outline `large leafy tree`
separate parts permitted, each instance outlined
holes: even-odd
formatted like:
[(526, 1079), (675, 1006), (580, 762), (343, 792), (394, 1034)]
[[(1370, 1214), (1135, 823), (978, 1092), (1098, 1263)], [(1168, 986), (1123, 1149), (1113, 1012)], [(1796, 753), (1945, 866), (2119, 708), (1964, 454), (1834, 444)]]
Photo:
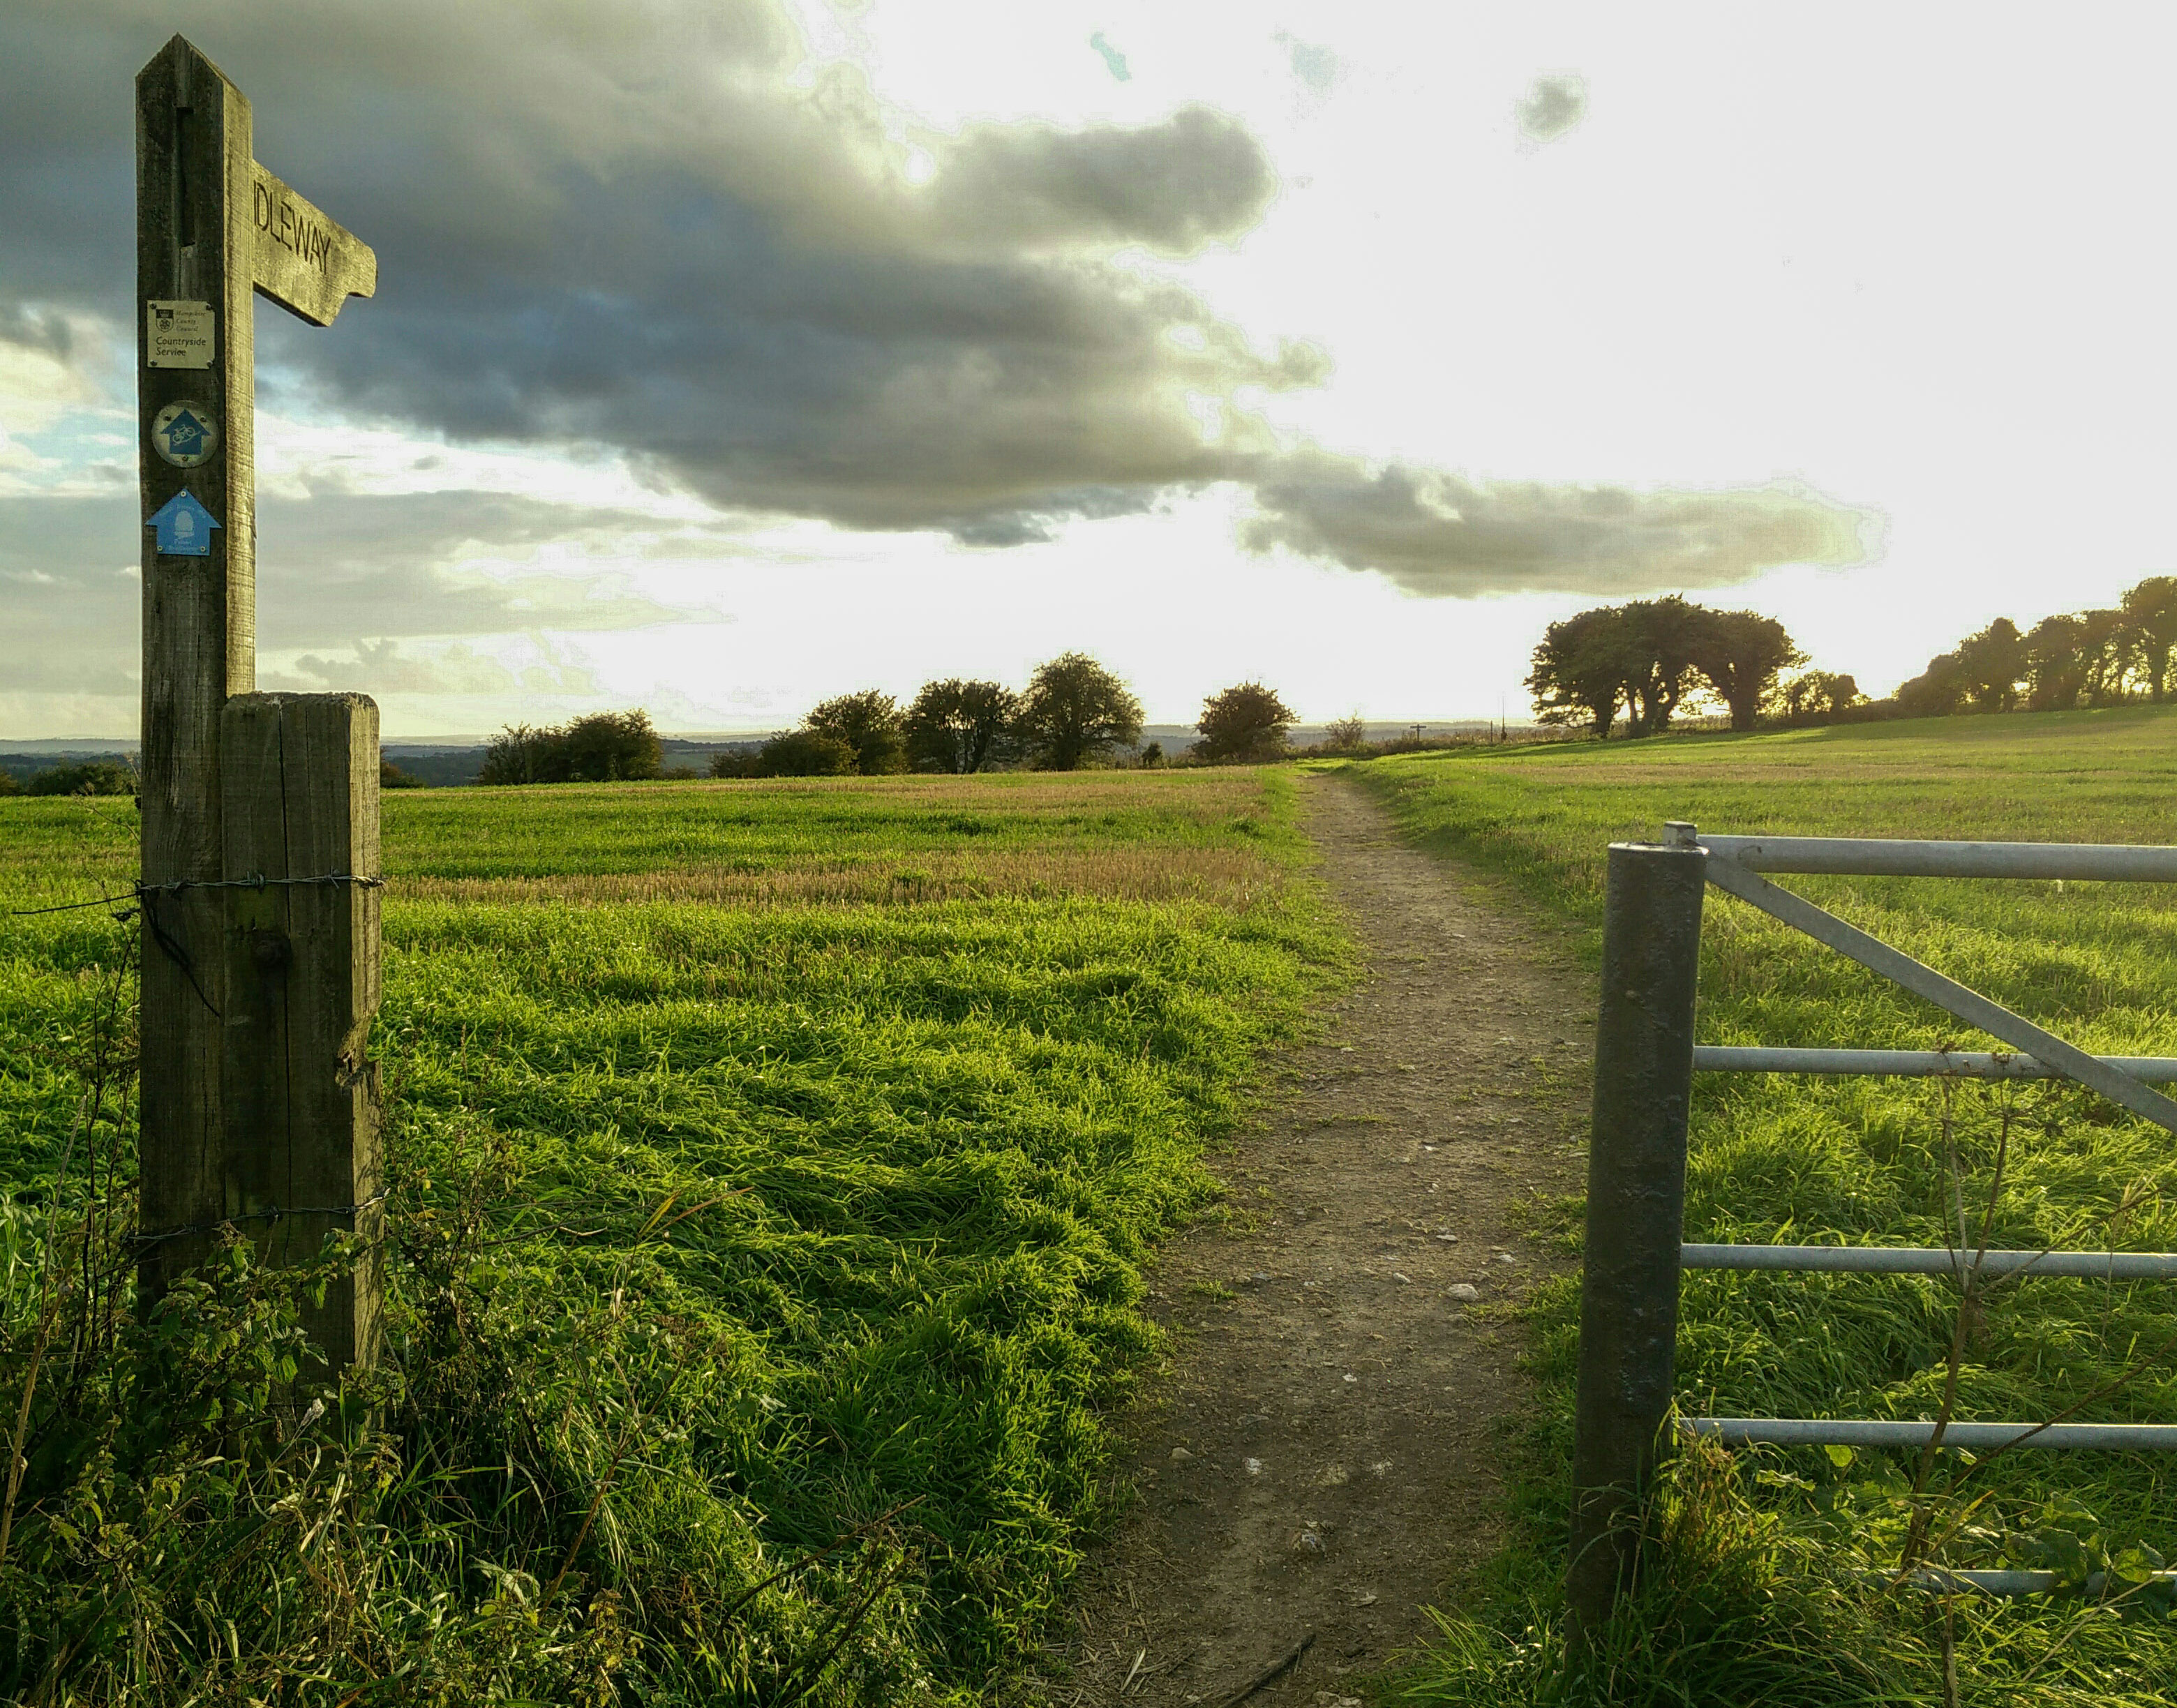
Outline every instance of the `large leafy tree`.
[(1018, 696), (996, 682), (949, 679), (925, 684), (904, 716), (904, 734), (910, 758), (920, 768), (958, 774), (974, 773), (1001, 758), (1018, 708)]
[(1729, 710), (1733, 731), (1753, 730), (1763, 703), (1771, 697), (1782, 670), (1805, 663), (1806, 657), (1776, 619), (1748, 610), (1718, 612), (1690, 604), (1683, 608), (1689, 627), (1688, 648), (1694, 666)]
[(1607, 738), (1623, 705), (1633, 734), (1664, 734), (1675, 713), (1707, 691), (1729, 707), (1733, 728), (1752, 728), (1763, 705), (1773, 698), (1781, 670), (1804, 663), (1804, 655), (1777, 621), (1751, 611), (1716, 612), (1672, 596), (1591, 609), (1550, 626), (1533, 655), (1528, 684), (1541, 722), (1558, 723), (1588, 723), (1598, 737)]
[(803, 729), (813, 734), (829, 736), (853, 750), (856, 770), (865, 775), (893, 774), (907, 769), (907, 751), (903, 717), (893, 697), (874, 689), (837, 696), (821, 702), (804, 718)]
[(2026, 702), (2030, 710), (2065, 710), (2076, 706), (2085, 682), (2084, 620), (2077, 615), (2057, 614), (2041, 619), (2024, 637)]
[(1142, 705), (1120, 679), (1093, 658), (1072, 651), (1039, 666), (1021, 700), (1015, 728), (1039, 769), (1072, 770), (1120, 745), (1131, 745), (1139, 739), (1143, 715)]
[(1598, 739), (1607, 739), (1620, 704), (1626, 701), (1626, 675), (1618, 610), (1599, 607), (1551, 625), (1533, 652), (1525, 685), (1532, 696), (1538, 720), (1545, 724), (1569, 725), (1586, 723)]
[(646, 712), (637, 709), (624, 712), (600, 712), (577, 718), (565, 727), (562, 738), (567, 781), (590, 782), (657, 778), (662, 768), (663, 745)]
[(1615, 609), (1614, 647), (1635, 734), (1656, 734), (1667, 732), (1672, 717), (1697, 690), (1695, 656), (1701, 625), (1708, 613), (1674, 595), (1659, 600), (1634, 602)]
[(1960, 644), (1956, 652), (1965, 696), (1977, 711), (2008, 712), (2016, 708), (2020, 697), (2020, 685), (2027, 672), (2027, 652), (2024, 637), (2011, 619), (2000, 618)]
[(1831, 718), (1847, 710), (1867, 703), (1867, 696), (1860, 690), (1854, 677), (1848, 674), (1808, 670), (1778, 685), (1771, 701), (1787, 723), (1797, 726)]
[(766, 741), (755, 759), (755, 774), (768, 777), (852, 776), (858, 771), (855, 750), (846, 740), (830, 734), (805, 728), (775, 735)]
[(509, 726), (490, 741), (477, 780), (483, 785), (653, 779), (661, 773), (663, 744), (645, 712), (639, 708), (623, 712), (593, 712), (555, 727)]
[(1932, 658), (1922, 674), (1899, 685), (1893, 698), (1901, 715), (1912, 718), (1947, 716), (1958, 712), (1967, 701), (1968, 688), (1965, 666), (1957, 651)]
[(2152, 701), (2162, 704), (2177, 687), (2172, 671), (2173, 652), (2177, 652), (2177, 577), (2161, 576), (2145, 579), (2123, 594), (2121, 608), (2135, 636), (2139, 666)]
[(1202, 739), (1194, 750), (1198, 757), (1213, 761), (1257, 762), (1275, 758), (1285, 750), (1287, 734), (1297, 718), (1274, 690), (1257, 681), (1232, 685), (1206, 699), (1196, 728)]

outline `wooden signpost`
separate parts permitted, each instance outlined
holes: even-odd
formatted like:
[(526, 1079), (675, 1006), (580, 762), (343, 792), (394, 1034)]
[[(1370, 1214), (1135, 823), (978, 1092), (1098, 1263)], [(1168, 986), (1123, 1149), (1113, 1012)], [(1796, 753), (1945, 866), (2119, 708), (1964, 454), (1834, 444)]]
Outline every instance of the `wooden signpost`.
[[(250, 104), (207, 57), (177, 35), (137, 78), (138, 334), (144, 540), (141, 771), (141, 1294), (147, 1304), (205, 1257), (224, 1225), (240, 1230), (276, 1264), (314, 1256), (330, 1230), (355, 1229), (374, 1254), (382, 1227), (376, 1087), (364, 1051), (379, 989), (378, 710), (365, 696), (255, 694), (254, 294), (261, 293), (315, 325), (330, 326), (348, 297), (375, 291), (374, 253), (254, 161)], [(370, 1357), (378, 1320), (379, 1265), (371, 1254), (304, 1321), (336, 1368)]]

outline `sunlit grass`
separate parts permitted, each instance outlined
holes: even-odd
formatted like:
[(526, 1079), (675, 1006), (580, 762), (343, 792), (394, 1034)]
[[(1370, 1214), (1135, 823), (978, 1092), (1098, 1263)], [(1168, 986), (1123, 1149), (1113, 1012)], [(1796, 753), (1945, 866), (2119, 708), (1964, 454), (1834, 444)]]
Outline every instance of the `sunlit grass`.
[[(718, 1349), (704, 1383), (681, 1382), (644, 1465), (617, 1465), (601, 1426), (537, 1557), (492, 1556), (488, 1525), (448, 1557), (396, 1536), (394, 1580), (473, 1613), (499, 1592), (491, 1569), (550, 1577), (597, 1483), (609, 1486), (583, 1571), (619, 1589), (647, 1646), (627, 1676), (641, 1700), (727, 1700), (723, 1678), (779, 1677), (781, 1630), (821, 1639), (861, 1594), (850, 1573), (809, 1570), (766, 1596), (766, 1626), (667, 1641), (703, 1598), (674, 1585), (697, 1567), (753, 1579), (906, 1502), (904, 1576), (873, 1604), (838, 1676), (891, 1681), (902, 1699), (960, 1700), (1004, 1671), (1049, 1628), (1081, 1547), (1112, 1510), (1105, 1416), (1156, 1337), (1139, 1307), (1152, 1241), (1216, 1196), (1201, 1150), (1239, 1116), (1259, 1051), (1298, 1028), (1312, 995), (1342, 976), (1346, 952), (1310, 884), (1288, 777), (1254, 772), (405, 792), (385, 798), (385, 997), (375, 1045), (394, 1098), (395, 1170), (409, 1215), (456, 1214), (450, 1194), (484, 1158), (509, 1158), (512, 1183), (479, 1249), (499, 1334), (628, 1307), (654, 1337), (617, 1357), (690, 1344)], [(36, 1201), (64, 1140), (79, 1086), (77, 1051), (117, 929), (93, 910), (0, 919), (0, 1186)], [(46, 906), (127, 887), (136, 825), (123, 802), (0, 800), (0, 909)], [(419, 1344), (429, 1299), (396, 1266), (396, 1349)], [(525, 1380), (549, 1407), (569, 1405), (542, 1363)], [(241, 1612), (243, 1648), (288, 1640)], [(676, 1207), (669, 1239), (644, 1236), (661, 1203)], [(554, 1357), (541, 1325), (522, 1357)]]
[[(1665, 820), (1691, 820), (1710, 832), (2149, 843), (2177, 842), (2177, 713), (2138, 709), (1381, 761), (1361, 770), (1412, 837), (1504, 875), (1595, 952), (1607, 843), (1658, 838)], [(2177, 1139), (2070, 1086), (1706, 1075), (1696, 1084), (1685, 1218), (1688, 1240), (1942, 1245), (1959, 1238), (1954, 1148), (1977, 1234), (2005, 1118), (2011, 1145), (1989, 1234), (1996, 1247), (2177, 1249)], [(1717, 1558), (1682, 1547), (1613, 1643), (1609, 1701), (1940, 1701), (1940, 1670), (1923, 1598), (1866, 1589), (1850, 1569), (1896, 1557), (1879, 1454), (1841, 1470), (1814, 1450), (1748, 1453), (1686, 1495)], [(2097, 1053), (2177, 1056), (2177, 896), (2158, 886), (1787, 877), (1781, 882)], [(1678, 1391), (1688, 1411), (1768, 1416), (1933, 1416), (1956, 1315), (1956, 1287), (1929, 1278), (1691, 1274), (1683, 1289)], [(1958, 1416), (2038, 1419), (2085, 1401), (2075, 1416), (2177, 1424), (2177, 1377), (2169, 1356), (2107, 1394), (2143, 1353), (2177, 1349), (2177, 1296), (2169, 1286), (2031, 1280), (2001, 1289), (1968, 1340)], [(1714, 888), (1708, 892), (1698, 1035), (1708, 1043), (1985, 1049), (2000, 1045)], [(1578, 1289), (1569, 1280), (1545, 1290), (1534, 1308), (1543, 1410), (1530, 1446), (1520, 1540), (1415, 1689), (1427, 1700), (1533, 1700), (1557, 1662), (1553, 1580), (1560, 1569)], [(2079, 1616), (2076, 1602), (1967, 1609), (1956, 1638), (1971, 1699), (2024, 1704), (2166, 1701), (2177, 1656), (2169, 1627)], [(1951, 1564), (2002, 1563), (2044, 1531), (2049, 1498), (2076, 1498), (2106, 1549), (2137, 1542), (2177, 1557), (2177, 1468), (2155, 1454), (2016, 1453), (1972, 1475), (1968, 1487), (1994, 1498), (1949, 1553)]]

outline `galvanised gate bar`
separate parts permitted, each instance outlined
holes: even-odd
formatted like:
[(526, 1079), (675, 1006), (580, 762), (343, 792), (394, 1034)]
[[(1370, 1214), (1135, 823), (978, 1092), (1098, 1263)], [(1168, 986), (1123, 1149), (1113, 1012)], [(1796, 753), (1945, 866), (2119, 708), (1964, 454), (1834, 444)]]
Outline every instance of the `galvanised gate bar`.
[[(1694, 1071), (2075, 1080), (2177, 1135), (2177, 1103), (2152, 1087), (2177, 1081), (2177, 1058), (2097, 1057), (1767, 880), (1761, 873), (2177, 882), (2177, 848), (1700, 835), (1692, 823), (1671, 822), (1661, 844), (1612, 843), (1609, 854), (1582, 1296), (1569, 1604), (1575, 1629), (1600, 1625), (1632, 1574), (1639, 1528), (1634, 1521), (1672, 1410), (1679, 1279), (1684, 1269), (2083, 1277), (2125, 1280), (2177, 1278), (2177, 1254), (1684, 1244), (1683, 1212), (1690, 1088)], [(2013, 1053), (1696, 1045), (1694, 1023), (1703, 900), (1713, 883), (2011, 1046)], [(1932, 1421), (1682, 1418), (1680, 1432), (1738, 1443), (1923, 1448), (1937, 1433)], [(2177, 1449), (2177, 1426), (2002, 1422), (1941, 1425), (1943, 1443), (1969, 1449)], [(2054, 1573), (1925, 1569), (1913, 1580), (1928, 1586), (2011, 1595), (2056, 1588)]]

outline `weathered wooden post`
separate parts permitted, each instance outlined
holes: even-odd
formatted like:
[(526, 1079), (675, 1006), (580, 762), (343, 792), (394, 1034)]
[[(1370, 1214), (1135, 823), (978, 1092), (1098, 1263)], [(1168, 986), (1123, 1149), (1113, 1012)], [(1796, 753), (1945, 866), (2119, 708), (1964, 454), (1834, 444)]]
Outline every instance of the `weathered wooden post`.
[[(376, 707), (357, 696), (254, 696), (254, 292), (262, 292), (313, 324), (330, 325), (347, 297), (375, 290), (375, 255), (254, 162), (250, 104), (207, 57), (177, 35), (137, 78), (139, 466), (144, 512), (141, 774), (141, 1294), (148, 1307), (172, 1278), (199, 1263), (222, 1223), (242, 1227), (276, 1261), (315, 1247), (326, 1226), (368, 1225), (379, 1170), (374, 1101), (361, 1058), (378, 988), (377, 873), (378, 767)], [(368, 1265), (309, 1324), (336, 1366), (369, 1355), (376, 1271)]]
[(1612, 844), (1608, 860), (1582, 1282), (1567, 1611), (1576, 1644), (1607, 1621), (1613, 1601), (1630, 1585), (1637, 1562), (1638, 1514), (1672, 1396), (1700, 937), (1708, 856), (1688, 838), (1662, 845)]

